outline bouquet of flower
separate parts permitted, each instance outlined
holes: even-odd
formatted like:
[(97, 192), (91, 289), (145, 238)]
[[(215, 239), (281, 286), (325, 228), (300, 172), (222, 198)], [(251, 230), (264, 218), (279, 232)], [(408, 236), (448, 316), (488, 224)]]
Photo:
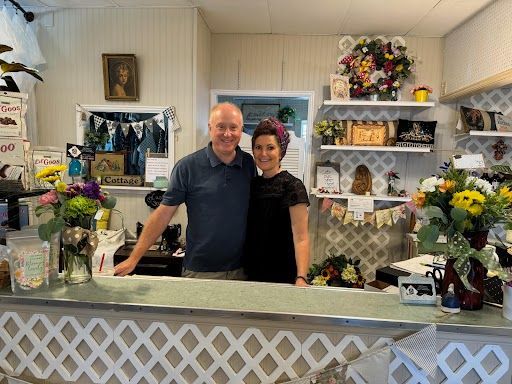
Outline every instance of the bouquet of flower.
[(113, 209), (116, 203), (116, 198), (101, 191), (100, 187), (95, 181), (91, 181), (84, 183), (67, 184), (62, 181), (62, 172), (68, 168), (64, 165), (48, 166), (34, 176), (43, 181), (54, 184), (55, 188), (44, 194), (39, 197), (39, 205), (35, 209), (35, 213), (38, 217), (45, 213), (50, 213), (54, 216), (45, 223), (40, 224), (38, 231), (41, 239), (49, 241), (52, 233), (58, 232), (66, 225), (72, 227), (90, 228), (90, 224), (92, 217), (97, 211), (101, 207), (108, 209)]
[(421, 85), (417, 85), (412, 88), (410, 92), (412, 94), (413, 94), (417, 91), (424, 90), (428, 92), (428, 93), (432, 93), (433, 91), (433, 90), (430, 86), (422, 84)]
[(507, 187), (503, 187), (496, 192), (488, 181), (471, 175), (465, 170), (455, 169), (450, 165), (442, 174), (425, 179), (421, 179), (418, 191), (412, 197), (416, 207), (420, 208), (429, 221), (427, 225), (422, 226), (418, 232), (418, 239), (428, 249), (433, 247), (441, 232), (448, 237), (448, 257), (459, 259), (454, 263), (454, 268), (467, 289), (473, 290), (467, 279), (470, 257), (478, 260), (488, 269), (504, 280), (509, 280), (511, 276), (505, 272), (495, 260), (490, 253), (485, 250), (480, 251), (472, 249), (463, 235), (473, 232), (487, 231), (496, 225), (510, 220), (511, 213), (512, 191)]
[(320, 264), (313, 264), (310, 269), (308, 274), (308, 278), (312, 285), (323, 286), (335, 286), (355, 288), (364, 288), (365, 279), (362, 275), (359, 265), (360, 265), (360, 260), (346, 259), (345, 255), (332, 255)]
[(323, 120), (315, 123), (314, 128), (315, 133), (319, 136), (330, 136), (338, 138), (345, 136), (345, 129), (342, 124), (342, 121), (338, 120)]
[(406, 55), (406, 46), (393, 46), (391, 42), (385, 43), (378, 39), (374, 40), (361, 39), (354, 48), (352, 52), (340, 58), (337, 73), (344, 75), (349, 77), (350, 89), (350, 96), (356, 98), (374, 94), (381, 94), (395, 96), (402, 83), (411, 73), (414, 60)]

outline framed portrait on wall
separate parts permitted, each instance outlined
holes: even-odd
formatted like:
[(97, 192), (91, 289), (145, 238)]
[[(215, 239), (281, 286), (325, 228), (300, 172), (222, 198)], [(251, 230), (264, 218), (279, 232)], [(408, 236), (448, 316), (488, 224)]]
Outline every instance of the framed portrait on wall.
[(102, 54), (104, 87), (105, 99), (111, 100), (135, 101), (139, 100), (138, 89), (138, 80), (137, 73), (136, 58), (134, 54)]
[(343, 76), (335, 74), (330, 74), (330, 84), (331, 100), (340, 101), (346, 101), (350, 100), (349, 83), (349, 79), (347, 76)]

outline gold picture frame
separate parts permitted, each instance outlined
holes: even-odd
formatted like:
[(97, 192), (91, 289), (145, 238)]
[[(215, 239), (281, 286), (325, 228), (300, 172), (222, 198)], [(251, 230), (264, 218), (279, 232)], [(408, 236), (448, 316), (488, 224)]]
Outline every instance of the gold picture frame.
[(350, 94), (349, 79), (347, 76), (343, 76), (335, 74), (330, 74), (330, 86), (331, 100), (336, 101), (346, 101), (350, 100)]
[(138, 76), (137, 71), (136, 58), (134, 54), (102, 54), (104, 88), (105, 100), (139, 101), (138, 86)]
[(92, 177), (103, 176), (120, 176), (124, 175), (124, 167), (125, 157), (124, 153), (100, 152), (96, 152), (95, 160), (92, 160), (90, 166), (90, 172)]

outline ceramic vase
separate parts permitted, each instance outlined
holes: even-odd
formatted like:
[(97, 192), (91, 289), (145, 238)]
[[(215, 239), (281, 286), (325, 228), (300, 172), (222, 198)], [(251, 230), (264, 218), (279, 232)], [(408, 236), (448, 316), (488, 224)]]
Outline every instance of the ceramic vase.
[(322, 136), (322, 145), (333, 145), (335, 144), (335, 140), (333, 136)]
[[(470, 266), (470, 270), (467, 276), (469, 282), (478, 292), (467, 290), (457, 274), (453, 265), (457, 259), (450, 258), (446, 261), (445, 272), (442, 284), (442, 296), (447, 292), (450, 283), (454, 283), (454, 291), (460, 301), (461, 309), (470, 310), (476, 310), (481, 309), (483, 305), (484, 289), (484, 278), (487, 272), (481, 262), (473, 258), (469, 258)], [(488, 231), (479, 231), (475, 232), (466, 232), (464, 235), (470, 244), (470, 247), (480, 251), (487, 243)]]

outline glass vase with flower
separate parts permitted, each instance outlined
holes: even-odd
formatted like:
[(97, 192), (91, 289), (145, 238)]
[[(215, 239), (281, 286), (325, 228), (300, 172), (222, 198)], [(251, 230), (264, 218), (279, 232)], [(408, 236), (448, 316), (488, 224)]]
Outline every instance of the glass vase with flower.
[(413, 195), (414, 204), (428, 220), (428, 224), (421, 227), (418, 232), (418, 239), (426, 249), (431, 249), (441, 233), (446, 235), (448, 242), (447, 247), (445, 273), (442, 286), (442, 294), (446, 293), (451, 282), (455, 287), (455, 294), (459, 297), (462, 309), (473, 310), (482, 308), (484, 291), (483, 280), (486, 273), (492, 273), (505, 280), (511, 277), (510, 273), (504, 270), (494, 258), (492, 249), (485, 247), (489, 230), (499, 223), (507, 221), (511, 215), (512, 192), (508, 187), (504, 187), (495, 192), (489, 182), (471, 175), (465, 170), (456, 169), (451, 165), (442, 173), (420, 181), (418, 192)]
[(46, 214), (51, 216), (47, 221), (41, 224), (38, 228), (40, 239), (48, 241), (58, 233), (62, 233), (63, 255), (64, 267), (63, 274), (65, 283), (74, 284), (89, 281), (92, 276), (92, 257), (97, 246), (98, 238), (91, 228), (92, 220), (99, 208), (112, 209), (116, 203), (116, 198), (104, 193), (95, 180), (84, 183), (65, 184), (62, 180), (62, 172), (67, 169), (65, 165), (47, 167), (36, 174), (36, 178), (52, 183), (55, 187), (39, 198), (39, 204), (34, 211), (38, 217)]

